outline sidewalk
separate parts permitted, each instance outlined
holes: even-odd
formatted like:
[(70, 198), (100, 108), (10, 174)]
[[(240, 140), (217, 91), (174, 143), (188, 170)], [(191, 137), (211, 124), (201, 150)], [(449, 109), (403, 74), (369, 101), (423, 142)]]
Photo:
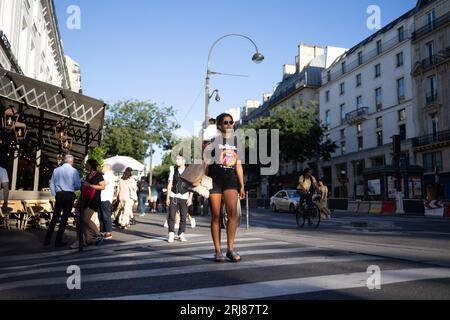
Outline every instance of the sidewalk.
[[(14, 229), (6, 230), (0, 228), (0, 261), (2, 256), (20, 255), (24, 254), (45, 253), (58, 251), (71, 250), (69, 246), (59, 248), (55, 248), (54, 243), (58, 227), (53, 234), (51, 245), (47, 246), (43, 245), (47, 229), (42, 227), (35, 229), (31, 228), (25, 231)], [(157, 237), (166, 238), (168, 230), (162, 226), (167, 215), (164, 213), (148, 214), (143, 218), (135, 214), (138, 223), (129, 230), (123, 230), (113, 227), (113, 238), (110, 240), (106, 240), (102, 243), (115, 244), (136, 241)], [(76, 234), (74, 226), (70, 226), (65, 229), (64, 239), (69, 245), (76, 241)], [(197, 222), (197, 230), (202, 230), (207, 233), (209, 229), (203, 229), (209, 224), (208, 220), (200, 222), (200, 218)], [(189, 222), (186, 228), (189, 228), (187, 233), (188, 239), (192, 230)], [(74, 252), (78, 249), (73, 249)]]
[[(43, 244), (46, 232), (46, 229), (40, 228), (38, 229), (32, 229), (25, 231), (14, 229), (8, 230), (0, 229), (0, 256), (34, 253), (46, 252), (58, 250), (53, 246), (44, 246)], [(72, 243), (77, 239), (74, 231), (66, 229), (65, 236), (65, 241)]]

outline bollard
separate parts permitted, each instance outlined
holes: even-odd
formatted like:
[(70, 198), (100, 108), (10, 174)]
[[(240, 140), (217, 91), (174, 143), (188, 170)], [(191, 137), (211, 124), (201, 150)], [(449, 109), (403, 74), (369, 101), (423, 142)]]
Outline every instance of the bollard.
[(249, 203), (248, 190), (246, 193), (246, 223), (247, 221), (246, 225), (246, 229), (248, 232), (249, 228)]

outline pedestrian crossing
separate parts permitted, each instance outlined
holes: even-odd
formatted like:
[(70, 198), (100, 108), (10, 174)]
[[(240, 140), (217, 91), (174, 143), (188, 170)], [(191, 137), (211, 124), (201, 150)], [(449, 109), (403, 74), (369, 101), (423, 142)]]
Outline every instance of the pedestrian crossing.
[[(336, 250), (333, 245), (325, 246), (309, 246), (287, 241), (273, 240), (254, 234), (239, 236), (236, 242), (236, 247), (242, 257), (241, 263), (214, 263), (212, 258), (214, 250), (211, 239), (205, 234), (191, 234), (188, 243), (168, 244), (164, 238), (157, 237), (131, 242), (108, 244), (95, 251), (75, 255), (62, 251), (54, 252), (50, 255), (35, 254), (7, 258), (15, 258), (10, 266), (4, 256), (0, 268), (0, 299), (101, 299), (136, 300), (220, 300), (258, 299), (298, 295), (314, 292), (336, 291), (351, 288), (366, 288), (369, 275), (367, 271), (368, 266), (377, 265), (382, 271), (382, 285), (450, 278), (450, 268), (425, 267), (417, 263), (397, 261), (381, 257)], [(76, 265), (81, 269), (81, 290), (69, 290), (67, 284), (68, 278), (67, 267)], [(223, 247), (227, 247), (224, 240)]]

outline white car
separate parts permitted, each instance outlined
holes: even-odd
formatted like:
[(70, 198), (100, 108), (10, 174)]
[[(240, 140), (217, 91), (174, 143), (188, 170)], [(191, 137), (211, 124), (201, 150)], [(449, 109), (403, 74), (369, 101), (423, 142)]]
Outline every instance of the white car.
[(271, 198), (270, 202), (271, 206), (273, 212), (284, 211), (294, 212), (295, 208), (298, 204), (300, 200), (299, 194), (298, 194), (297, 190), (282, 190), (278, 192), (272, 197)]

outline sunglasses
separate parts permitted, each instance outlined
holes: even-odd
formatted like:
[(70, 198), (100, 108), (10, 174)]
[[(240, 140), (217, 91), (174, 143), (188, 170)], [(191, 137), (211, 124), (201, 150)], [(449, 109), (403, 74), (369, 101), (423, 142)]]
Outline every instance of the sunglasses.
[(234, 121), (223, 121), (222, 124), (225, 125), (234, 125)]

